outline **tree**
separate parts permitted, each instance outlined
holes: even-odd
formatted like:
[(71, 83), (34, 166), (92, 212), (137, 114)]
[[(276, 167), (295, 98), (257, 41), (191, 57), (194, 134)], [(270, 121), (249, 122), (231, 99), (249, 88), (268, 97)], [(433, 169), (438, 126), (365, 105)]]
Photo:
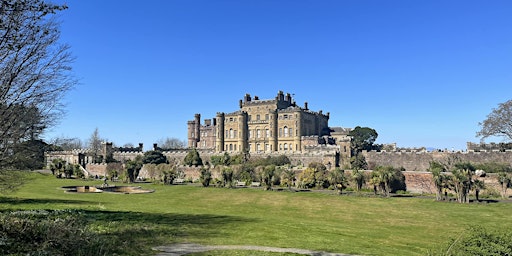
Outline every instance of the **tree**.
[(374, 178), (374, 185), (378, 185), (378, 186), (384, 194), (385, 196), (389, 197), (391, 192), (391, 184), (396, 176), (394, 167), (388, 166), (380, 166), (376, 168), (376, 169), (372, 174), (372, 178)]
[(474, 173), (475, 169), (470, 163), (459, 162), (461, 163), (456, 163), (452, 172), (452, 185), (456, 194), (457, 202), (462, 203), (469, 203), (469, 193), (473, 185), (473, 181), (472, 177)]
[(200, 181), (203, 186), (204, 187), (208, 187), (212, 179), (212, 175), (210, 170), (203, 167), (202, 167), (200, 171), (200, 178), (199, 176)]
[(442, 196), (443, 189), (447, 189), (449, 179), (447, 175), (442, 172), (446, 171), (443, 165), (437, 162), (433, 161), (432, 160), (429, 164), (429, 168), (430, 169), (426, 170), (432, 173), (432, 180), (434, 184), (436, 191), (436, 199), (437, 201), (441, 201), (443, 199)]
[(202, 160), (200, 156), (198, 151), (194, 148), (187, 153), (187, 154), (184, 159), (184, 164), (190, 166), (201, 166), (203, 165)]
[(337, 167), (330, 173), (330, 181), (334, 188), (337, 192), (338, 194), (342, 194), (344, 188), (345, 189), (348, 185), (348, 181), (343, 170)]
[(500, 103), (497, 108), (492, 109), (492, 111), (483, 122), (480, 122), (481, 130), (477, 132), (476, 136), (484, 139), (491, 136), (500, 136), (504, 137), (509, 140), (512, 140), (512, 99), (503, 103)]
[(356, 191), (361, 191), (362, 188), (365, 182), (365, 177), (364, 172), (358, 169), (354, 169), (352, 172), (352, 178), (354, 181), (356, 185)]
[(501, 171), (503, 172), (499, 172), (497, 177), (498, 181), (501, 186), (501, 190), (500, 193), (502, 198), (505, 199), (506, 199), (507, 195), (507, 189), (511, 187), (512, 185), (512, 176), (509, 172)]
[(143, 165), (143, 163), (142, 156), (138, 155), (134, 160), (128, 160), (125, 164), (125, 166), (129, 182), (131, 183), (135, 182), (135, 180), (138, 176), (139, 172)]
[(227, 167), (225, 167), (221, 172), (222, 182), (224, 187), (232, 188), (233, 186), (233, 171), (231, 168)]
[(163, 138), (157, 141), (157, 145), (158, 144), (160, 148), (165, 149), (180, 149), (185, 148), (186, 142), (177, 138), (172, 137), (168, 138), (170, 137), (166, 138)]
[(262, 175), (262, 182), (265, 186), (265, 190), (270, 190), (272, 186), (273, 182), (273, 179), (275, 175), (276, 167), (275, 165), (268, 165), (270, 166), (265, 166)]
[(102, 143), (104, 140), (100, 137), (98, 128), (95, 128), (88, 141), (88, 147), (93, 157), (93, 161), (99, 163), (97, 162), (102, 162), (102, 158), (101, 160), (100, 157)]
[(282, 172), (283, 178), (283, 183), (287, 185), (288, 189), (291, 190), (291, 188), (294, 184), (295, 178), (295, 171), (291, 169), (287, 168)]
[(73, 60), (69, 50), (69, 46), (59, 43), (60, 30), (59, 24), (53, 17), (56, 12), (66, 9), (66, 6), (48, 3), (43, 0), (29, 0), (25, 1), (9, 0), (2, 0), (0, 10), (0, 119), (0, 164), (12, 154), (14, 145), (25, 140), (36, 139), (47, 128), (55, 124), (62, 115), (62, 97), (78, 82), (73, 77), (70, 64)]
[(374, 143), (378, 136), (378, 134), (374, 129), (367, 127), (362, 127), (358, 126), (354, 128), (354, 129), (350, 131), (348, 135), (352, 137), (351, 143), (352, 149), (356, 152), (360, 152), (363, 150), (372, 150), (373, 143)]
[(151, 150), (144, 153), (144, 155), (142, 159), (143, 164), (154, 164), (158, 165), (159, 164), (163, 164), (168, 163), (167, 157), (165, 155), (164, 156), (162, 152), (158, 151)]
[(75, 149), (79, 149), (83, 148), (83, 144), (81, 140), (78, 138), (69, 138), (62, 136), (60, 137), (56, 137), (52, 139), (49, 143), (52, 145), (55, 150), (60, 150), (67, 151)]

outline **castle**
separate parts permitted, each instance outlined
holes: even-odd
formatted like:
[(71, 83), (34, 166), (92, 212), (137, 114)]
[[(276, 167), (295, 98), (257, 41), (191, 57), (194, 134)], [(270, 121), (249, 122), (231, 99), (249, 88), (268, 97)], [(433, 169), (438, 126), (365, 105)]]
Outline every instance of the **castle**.
[[(209, 163), (211, 156), (220, 155), (226, 152), (230, 154), (247, 153), (255, 157), (265, 157), (271, 155), (287, 155), (294, 165), (306, 165), (312, 162), (320, 162), (332, 167), (347, 165), (351, 156), (350, 143), (351, 139), (348, 135), (350, 128), (334, 127), (328, 127), (329, 113), (324, 114), (322, 110), (316, 112), (309, 109), (307, 101), (303, 107), (299, 107), (289, 93), (285, 94), (280, 90), (274, 99), (261, 100), (256, 95), (253, 99), (248, 93), (239, 102), (239, 110), (229, 113), (220, 112), (213, 119), (206, 119), (201, 125), (201, 114), (196, 114), (194, 120), (188, 121), (188, 147), (197, 149), (204, 163)], [(99, 168), (98, 164), (94, 163), (89, 149), (78, 149), (71, 151), (62, 151), (46, 152), (46, 161), (48, 165), (53, 159), (60, 158), (70, 163), (82, 165), (85, 169)], [(111, 158), (122, 162), (143, 154), (142, 144), (133, 148), (114, 148), (111, 142), (105, 142), (98, 153), (103, 160)], [(170, 149), (163, 150), (163, 154), (172, 162), (179, 164), (182, 162), (188, 151), (187, 149)], [(155, 143), (152, 150), (161, 150)]]
[(323, 145), (337, 145), (344, 154), (350, 154), (350, 139), (348, 135), (349, 129), (344, 129), (340, 127), (328, 127), (329, 113), (324, 114), (321, 110), (317, 112), (309, 110), (307, 101), (302, 108), (298, 106), (289, 93), (285, 94), (280, 90), (274, 99), (259, 99), (258, 95), (253, 98), (247, 93), (239, 103), (239, 110), (231, 113), (218, 112), (214, 119), (204, 119), (204, 125), (201, 124), (200, 114), (196, 114), (194, 120), (188, 121), (188, 147), (193, 148), (218, 152), (250, 152), (267, 153), (278, 152), (284, 154), (292, 152), (306, 152), (308, 147)]

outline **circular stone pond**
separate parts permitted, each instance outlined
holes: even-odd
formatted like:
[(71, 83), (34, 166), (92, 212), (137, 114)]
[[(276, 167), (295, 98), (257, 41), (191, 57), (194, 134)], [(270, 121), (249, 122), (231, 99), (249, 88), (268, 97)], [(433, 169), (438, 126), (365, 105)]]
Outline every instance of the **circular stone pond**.
[(151, 193), (155, 191), (153, 190), (143, 189), (139, 186), (65, 186), (61, 188), (65, 190), (65, 192), (74, 193), (100, 193), (105, 192), (109, 193), (130, 194)]

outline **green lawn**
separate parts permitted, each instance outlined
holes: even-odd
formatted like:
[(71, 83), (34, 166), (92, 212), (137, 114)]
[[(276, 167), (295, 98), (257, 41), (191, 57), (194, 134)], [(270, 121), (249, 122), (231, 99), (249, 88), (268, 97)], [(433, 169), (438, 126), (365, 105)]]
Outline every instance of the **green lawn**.
[[(149, 194), (79, 194), (65, 193), (60, 187), (68, 185), (100, 185), (102, 181), (88, 181), (57, 179), (51, 176), (34, 174), (33, 179), (17, 192), (0, 198), (0, 209), (5, 210), (34, 209), (80, 209), (85, 211), (97, 232), (119, 238), (126, 243), (125, 254), (151, 254), (151, 246), (163, 245), (179, 242), (189, 242), (212, 245), (253, 245), (277, 247), (287, 247), (362, 255), (424, 255), (431, 249), (446, 244), (450, 238), (456, 238), (468, 225), (477, 224), (498, 228), (512, 229), (512, 203), (463, 204), (435, 202), (431, 199), (411, 198), (378, 198), (334, 195), (322, 193), (302, 192), (298, 193), (265, 191), (258, 189), (224, 189), (182, 185), (170, 186), (146, 184), (141, 186), (157, 191)], [(218, 255), (238, 255), (228, 252)]]

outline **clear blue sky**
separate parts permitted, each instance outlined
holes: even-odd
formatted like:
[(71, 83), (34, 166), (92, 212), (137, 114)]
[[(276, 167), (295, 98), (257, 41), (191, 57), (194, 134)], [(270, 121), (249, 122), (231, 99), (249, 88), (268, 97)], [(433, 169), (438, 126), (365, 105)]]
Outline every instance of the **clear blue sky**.
[(174, 137), (185, 140), (187, 135), (186, 121), (193, 119), (194, 113), (201, 113), (203, 118), (213, 118), (217, 112), (231, 112), (238, 110), (238, 101), (246, 93), (265, 99), (274, 97), (279, 90), (292, 93), (300, 106), (307, 100), (310, 110), (330, 112), (330, 126), (354, 127), (367, 126), (375, 129), (379, 135), (377, 143), (396, 143), (402, 147), (425, 147), (465, 149), (467, 141), (479, 142), (475, 135), (479, 128), (478, 124), (500, 103), (512, 99), (512, 1), (372, 0), (303, 1), (299, 0), (217, 1), (212, 0), (196, 1), (97, 1), (65, 0), (69, 8), (59, 16), (62, 23), (62, 41), (70, 44), (75, 57), (74, 70), (81, 83), (65, 97), (67, 114), (45, 137), (50, 138), (57, 136), (78, 137), (86, 141), (97, 126), (101, 136), (119, 145), (143, 142), (147, 151), (156, 140), (167, 137)]

